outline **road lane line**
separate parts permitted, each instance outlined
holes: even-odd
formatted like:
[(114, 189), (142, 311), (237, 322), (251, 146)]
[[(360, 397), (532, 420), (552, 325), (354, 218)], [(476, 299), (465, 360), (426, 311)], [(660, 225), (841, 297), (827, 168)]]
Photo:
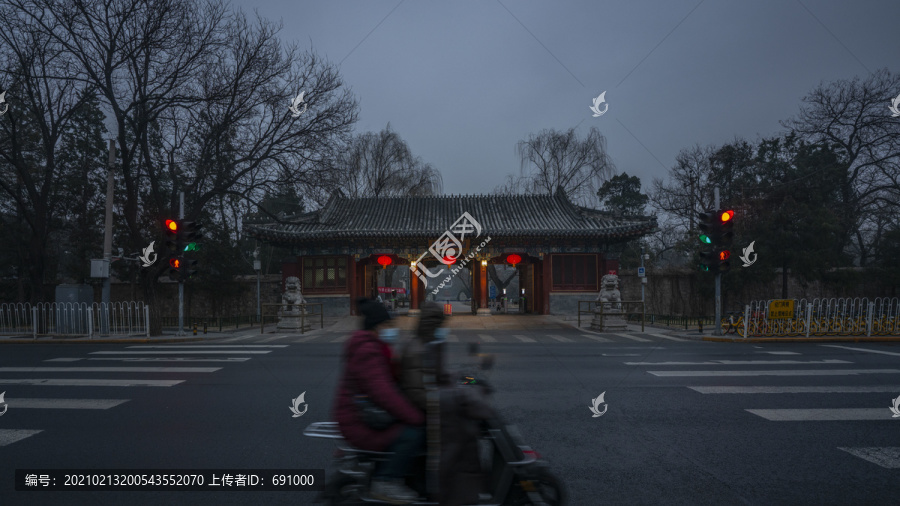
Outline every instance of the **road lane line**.
[(119, 357), (115, 358), (109, 357), (98, 358), (94, 357), (85, 359), (91, 361), (109, 361), (132, 362), (225, 362), (229, 363), (238, 362), (244, 362), (252, 359), (249, 357), (233, 357), (211, 358), (176, 357)]
[(900, 356), (900, 353), (894, 352), (889, 352), (877, 350), (873, 350), (860, 348), (843, 346), (835, 345), (821, 345), (824, 346), (836, 348), (841, 348), (849, 350), (859, 351), (880, 354), (896, 356)]
[(900, 373), (899, 369), (849, 369), (845, 370), (835, 369), (830, 369), (826, 370), (760, 370), (716, 371), (646, 371), (656, 376), (665, 377), (713, 376), (827, 376), (833, 375), (835, 376), (865, 374), (883, 374)]
[(478, 334), (478, 337), (485, 341), (486, 342), (496, 342), (496, 339), (490, 335), (486, 334)]
[(241, 335), (227, 339), (226, 339), (221, 342), (233, 342), (245, 340), (252, 338), (254, 336), (259, 335), (255, 333), (251, 333), (253, 334), (249, 334)]
[(648, 335), (664, 339), (675, 341), (683, 342), (687, 341), (687, 340), (674, 337), (656, 333), (645, 333), (643, 334)]
[(574, 340), (557, 335), (548, 335), (548, 337), (549, 337), (560, 342), (574, 342)]
[(270, 342), (288, 337), (290, 336), (288, 335), (282, 335), (280, 336), (275, 336), (258, 341), (264, 343)]
[(801, 353), (786, 351), (765, 351), (756, 353), (765, 353), (775, 355), (800, 355)]
[(64, 399), (42, 398), (7, 398), (6, 401), (12, 410), (22, 409), (109, 409), (129, 401), (129, 399)]
[(850, 364), (854, 362), (839, 360), (805, 361), (783, 360), (773, 360), (771, 361), (761, 360), (733, 361), (725, 360), (720, 361), (692, 362), (634, 362), (626, 363), (626, 365), (776, 365), (799, 364)]
[(6, 379), (0, 378), (0, 384), (11, 385), (29, 385), (52, 386), (105, 386), (128, 387), (142, 386), (153, 387), (170, 387), (184, 382), (186, 380), (155, 380), (133, 379), (68, 379), (58, 378), (14, 379)]
[[(886, 408), (837, 408), (835, 409), (746, 409), (746, 411), (771, 421), (852, 421), (875, 420), (892, 420), (892, 412)], [(900, 421), (900, 417), (893, 420)]]
[(185, 345), (164, 345), (142, 346), (130, 346), (126, 349), (165, 349), (172, 348), (176, 349), (191, 348), (204, 348), (202, 349), (219, 348), (285, 348), (289, 345), (253, 345), (249, 344), (233, 345), (208, 344), (194, 345)]
[(650, 340), (645, 339), (634, 336), (632, 336), (628, 334), (618, 333), (613, 334), (615, 335), (636, 341), (643, 342), (650, 342)]
[(523, 335), (514, 335), (512, 336), (516, 338), (523, 342), (536, 342), (536, 340), (525, 336)]
[(854, 448), (844, 447), (838, 447), (838, 449), (846, 452), (887, 469), (896, 469), (900, 468), (900, 447), (858, 447)]
[(609, 339), (608, 339), (597, 336), (586, 334), (582, 334), (582, 337), (584, 337), (600, 342), (613, 342)]
[(805, 393), (867, 393), (900, 392), (900, 385), (893, 386), (879, 385), (873, 385), (871, 386), (690, 386), (686, 387), (702, 394), (782, 394)]
[(42, 430), (5, 429), (0, 429), (0, 447), (16, 442), (42, 432)]
[(145, 354), (201, 354), (266, 354), (271, 353), (271, 350), (186, 350), (173, 351), (165, 350), (160, 350), (158, 351), (102, 351), (92, 352), (89, 354), (104, 354), (108, 355), (131, 354)]
[(295, 341), (292, 342), (296, 343), (303, 343), (308, 342), (315, 339), (321, 336), (315, 335), (311, 336), (307, 336), (299, 339)]
[(74, 373), (89, 372), (131, 372), (154, 373), (209, 373), (217, 371), (221, 369), (220, 367), (0, 367), (0, 372), (23, 372), (27, 373), (64, 372)]

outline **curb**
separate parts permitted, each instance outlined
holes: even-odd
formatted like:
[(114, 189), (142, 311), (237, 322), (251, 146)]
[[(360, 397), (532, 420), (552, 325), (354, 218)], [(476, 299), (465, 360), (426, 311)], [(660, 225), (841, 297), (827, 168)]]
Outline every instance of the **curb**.
[(734, 338), (712, 337), (702, 337), (703, 341), (717, 342), (748, 343), (781, 342), (804, 342), (808, 343), (823, 342), (900, 342), (900, 337), (893, 336), (877, 337), (826, 337), (804, 338), (789, 337), (781, 338), (772, 337), (764, 338)]

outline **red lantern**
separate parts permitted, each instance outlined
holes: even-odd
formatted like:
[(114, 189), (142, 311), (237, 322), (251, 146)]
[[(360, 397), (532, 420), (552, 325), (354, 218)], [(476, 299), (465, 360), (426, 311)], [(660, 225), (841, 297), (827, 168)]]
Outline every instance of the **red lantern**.
[(514, 266), (522, 261), (522, 259), (520, 255), (516, 254), (511, 254), (506, 257), (506, 261)]
[(388, 266), (388, 265), (392, 264), (392, 259), (391, 257), (386, 255), (382, 255), (377, 258), (377, 262), (384, 267)]

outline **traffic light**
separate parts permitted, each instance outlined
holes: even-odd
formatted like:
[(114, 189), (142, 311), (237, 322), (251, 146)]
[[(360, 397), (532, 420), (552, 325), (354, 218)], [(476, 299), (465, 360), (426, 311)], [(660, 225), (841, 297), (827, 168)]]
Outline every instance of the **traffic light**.
[(729, 248), (733, 242), (733, 234), (734, 210), (719, 210), (712, 212), (704, 212), (699, 214), (699, 228), (701, 232), (699, 236), (701, 243), (711, 245), (713, 250), (700, 252), (702, 262), (700, 266), (701, 270), (706, 271), (727, 272), (730, 268), (730, 260), (731, 253)]
[(203, 227), (202, 223), (189, 221), (183, 221), (180, 233), (184, 247), (180, 251), (188, 252), (193, 251), (198, 251), (201, 245), (198, 241), (202, 239), (202, 232), (199, 230)]
[(166, 219), (164, 222), (164, 229), (166, 236), (166, 246), (171, 252), (175, 252), (179, 251), (178, 241), (180, 235), (181, 225), (179, 221), (171, 219)]

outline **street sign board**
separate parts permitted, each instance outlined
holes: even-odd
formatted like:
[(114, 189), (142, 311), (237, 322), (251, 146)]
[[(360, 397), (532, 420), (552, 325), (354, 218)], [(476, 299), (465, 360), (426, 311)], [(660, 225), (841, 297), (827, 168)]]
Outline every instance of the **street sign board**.
[(497, 294), (497, 290), (496, 286), (492, 285), (489, 288), (489, 297), (492, 298), (496, 298)]
[(639, 267), (638, 270), (638, 277), (644, 277), (645, 275), (645, 268), (643, 267)]
[(768, 319), (790, 319), (794, 317), (794, 300), (786, 299), (782, 300), (773, 300), (769, 302), (768, 309)]

